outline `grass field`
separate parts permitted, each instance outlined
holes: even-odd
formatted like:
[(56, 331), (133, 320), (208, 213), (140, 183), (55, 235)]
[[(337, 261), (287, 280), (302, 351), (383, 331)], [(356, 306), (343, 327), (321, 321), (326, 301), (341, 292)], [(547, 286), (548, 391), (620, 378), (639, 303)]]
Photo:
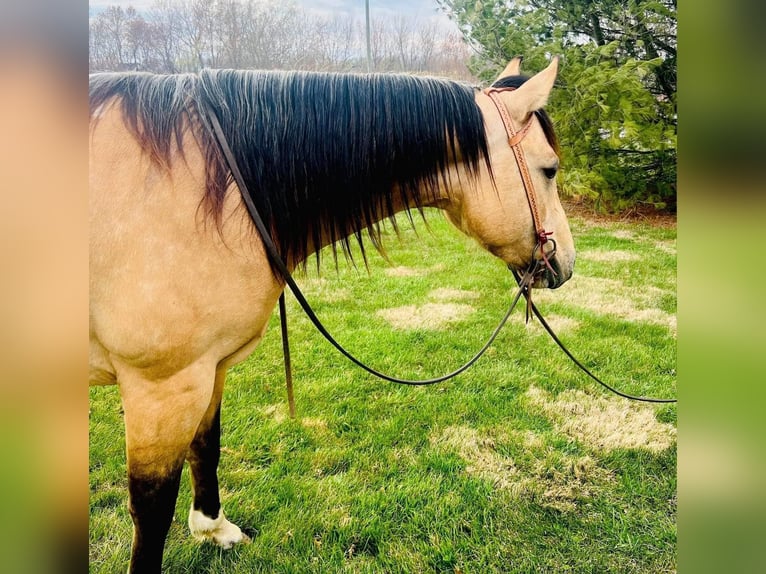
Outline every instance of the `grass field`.
[[(537, 324), (525, 325), (519, 310), (486, 354), (473, 368), (450, 382), (427, 388), (401, 387), (373, 379), (344, 360), (315, 331), (288, 296), (298, 418), (292, 421), (287, 414), (277, 316), (253, 357), (230, 371), (223, 405), (220, 479), (226, 515), (250, 534), (254, 541), (227, 551), (193, 542), (185, 523), (191, 499), (186, 468), (165, 554), (164, 569), (171, 573), (310, 573), (674, 572), (676, 568), (676, 407), (632, 403), (608, 394), (578, 373)], [(344, 345), (377, 368), (401, 377), (428, 378), (458, 367), (482, 344), (510, 303), (514, 281), (504, 267), (433, 213), (429, 217), (430, 232), (418, 221), (416, 233), (405, 223), (400, 242), (392, 233), (387, 241), (390, 263), (372, 254), (369, 272), (340, 263), (338, 272), (327, 258), (320, 278), (312, 271), (298, 279), (320, 317)], [(574, 278), (557, 291), (535, 293), (538, 305), (577, 356), (604, 379), (633, 394), (675, 396), (676, 316), (676, 231), (674, 226), (572, 219), (578, 254)], [(117, 387), (90, 390), (90, 572), (123, 573), (128, 560), (132, 526), (126, 507), (125, 446)]]

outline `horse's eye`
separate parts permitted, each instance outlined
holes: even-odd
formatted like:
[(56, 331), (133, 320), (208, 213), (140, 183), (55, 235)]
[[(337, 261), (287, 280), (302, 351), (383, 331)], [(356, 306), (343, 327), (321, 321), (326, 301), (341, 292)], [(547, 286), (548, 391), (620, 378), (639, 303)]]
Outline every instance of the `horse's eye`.
[(551, 180), (555, 178), (558, 170), (558, 166), (554, 166), (556, 167), (544, 168), (542, 170), (546, 178)]

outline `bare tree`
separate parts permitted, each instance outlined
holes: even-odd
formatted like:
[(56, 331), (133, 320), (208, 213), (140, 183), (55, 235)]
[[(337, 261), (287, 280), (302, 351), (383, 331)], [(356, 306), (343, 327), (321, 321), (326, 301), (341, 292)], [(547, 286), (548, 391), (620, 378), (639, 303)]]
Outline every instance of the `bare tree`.
[(415, 59), (416, 57), (413, 44), (413, 21), (401, 15), (397, 15), (393, 20), (391, 24), (390, 33), (393, 38), (393, 44), (396, 51), (397, 69), (402, 70), (407, 70), (416, 69)]
[(154, 25), (157, 36), (156, 41), (159, 60), (157, 72), (173, 73), (178, 72), (177, 61), (180, 55), (180, 49), (179, 39), (181, 32), (181, 10), (178, 3), (171, 0), (156, 0), (154, 7), (149, 12), (147, 20)]
[(374, 71), (391, 71), (396, 69), (396, 41), (386, 20), (378, 17), (372, 17), (370, 24), (370, 36), (371, 58)]
[(124, 58), (124, 40), (126, 21), (125, 11), (119, 6), (110, 6), (104, 11), (97, 15), (90, 28), (90, 45), (97, 60), (91, 59), (91, 66), (98, 69), (117, 70), (123, 66)]
[(446, 76), (456, 79), (466, 81), (472, 81), (475, 79), (467, 65), (471, 58), (473, 52), (463, 39), (461, 34), (457, 33), (449, 33), (442, 37), (439, 41), (431, 60), (430, 65), (433, 69)]
[(127, 21), (126, 30), (126, 49), (132, 65), (135, 69), (146, 70), (157, 70), (160, 66), (161, 56), (160, 41), (159, 43), (160, 32), (155, 25), (148, 22), (141, 16), (136, 13)]
[(91, 72), (105, 70), (115, 69), (113, 63), (109, 61), (109, 54), (111, 50), (106, 24), (102, 19), (97, 17), (90, 23), (89, 30), (89, 69)]
[(331, 18), (313, 18), (306, 30), (304, 48), (307, 53), (306, 63), (313, 69), (320, 70), (343, 70), (348, 71), (354, 67), (354, 53), (357, 48), (355, 28), (353, 18), (336, 16)]
[(184, 71), (193, 71), (212, 64), (213, 54), (210, 33), (212, 19), (212, 4), (207, 0), (179, 0), (178, 44), (183, 48), (179, 54), (179, 68)]
[(253, 5), (252, 1), (243, 2), (239, 0), (219, 0), (213, 4), (215, 16), (215, 25), (214, 29), (215, 43), (219, 48), (219, 58), (217, 64), (223, 67), (240, 68), (245, 65), (245, 56), (242, 43), (245, 27), (245, 23), (252, 15)]
[(415, 45), (418, 53), (419, 72), (437, 68), (432, 61), (437, 47), (438, 33), (438, 29), (435, 23), (428, 21), (426, 22), (420, 22), (416, 29)]
[(302, 20), (304, 16), (292, 6), (274, 2), (260, 2), (256, 3), (251, 0), (247, 18), (245, 19), (241, 39), (245, 67), (267, 69), (297, 67), (301, 59), (303, 40), (302, 35), (306, 25)]

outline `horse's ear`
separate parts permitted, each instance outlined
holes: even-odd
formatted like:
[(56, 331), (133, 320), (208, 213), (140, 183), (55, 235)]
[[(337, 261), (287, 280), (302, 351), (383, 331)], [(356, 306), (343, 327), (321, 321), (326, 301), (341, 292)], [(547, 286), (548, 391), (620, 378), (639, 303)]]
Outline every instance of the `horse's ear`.
[(520, 74), (520, 66), (524, 57), (518, 56), (512, 59), (498, 77), (495, 81), (496, 82), (503, 78), (511, 76), (516, 76)]
[(548, 100), (549, 95), (553, 87), (557, 75), (558, 65), (558, 57), (554, 56), (551, 62), (544, 70), (533, 76), (513, 92), (514, 108), (521, 109), (523, 113), (528, 114), (544, 107)]

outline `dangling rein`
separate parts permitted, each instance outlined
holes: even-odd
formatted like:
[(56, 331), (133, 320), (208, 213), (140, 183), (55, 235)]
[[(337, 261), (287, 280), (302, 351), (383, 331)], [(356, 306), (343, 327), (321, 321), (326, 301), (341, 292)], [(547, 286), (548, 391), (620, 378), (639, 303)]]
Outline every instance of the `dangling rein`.
[[(496, 89), (492, 88), (484, 91), (495, 103), (503, 120), (523, 181), (535, 226), (537, 241), (530, 266), (521, 276), (511, 268), (519, 287), (508, 310), (487, 341), (475, 355), (462, 366), (450, 373), (439, 377), (421, 380), (402, 379), (384, 374), (360, 361), (335, 340), (316, 315), (292, 276), (280, 254), (249, 193), (238, 165), (215, 113), (209, 106), (203, 105), (200, 110), (200, 118), (215, 139), (226, 161), (250, 216), (262, 240), (265, 250), (273, 265), (283, 278), (309, 319), (328, 342), (350, 361), (369, 373), (381, 379), (402, 385), (419, 386), (433, 385), (453, 378), (471, 367), (490, 347), (509, 318), (522, 294), (527, 302), (527, 321), (531, 311), (566, 354), (588, 375), (609, 390), (628, 399), (649, 402), (676, 402), (676, 399), (660, 399), (632, 396), (621, 392), (604, 383), (584, 367), (563, 345), (544, 320), (531, 299), (532, 285), (537, 274), (542, 270), (541, 263), (551, 272), (555, 273), (548, 260), (555, 252), (555, 242), (541, 226), (534, 189), (520, 144), (530, 127), (534, 114), (517, 134), (507, 110), (496, 93), (513, 88)], [(284, 291), (279, 298), (280, 316), (289, 410), (291, 418), (295, 418), (295, 409)], [(546, 253), (542, 247), (550, 241), (554, 248)], [(539, 248), (542, 260), (535, 259)]]

